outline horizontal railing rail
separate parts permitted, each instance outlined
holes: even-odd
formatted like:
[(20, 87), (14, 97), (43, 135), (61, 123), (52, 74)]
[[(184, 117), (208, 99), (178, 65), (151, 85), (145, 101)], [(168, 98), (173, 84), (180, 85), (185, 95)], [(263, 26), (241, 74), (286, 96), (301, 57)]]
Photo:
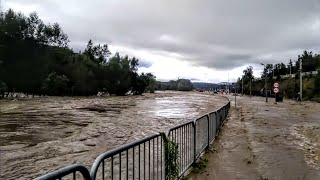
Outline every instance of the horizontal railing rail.
[[(130, 179), (158, 179), (164, 177), (164, 173), (163, 166), (164, 162), (163, 149), (163, 140), (161, 134), (156, 134), (151, 136), (137, 141), (121, 147), (109, 151), (98, 156), (95, 161), (91, 169), (91, 173), (90, 174), (92, 179), (123, 179), (121, 178)], [(101, 173), (98, 177), (97, 173), (100, 167)]]
[[(187, 169), (189, 167), (193, 164), (195, 158), (193, 149), (195, 141), (194, 134), (195, 133), (194, 122), (192, 121), (177, 126), (170, 129), (167, 135), (167, 140), (177, 145), (177, 153), (176, 151), (177, 156), (176, 161), (174, 169), (168, 167), (168, 171), (167, 174), (171, 175), (175, 174), (179, 177), (183, 175), (183, 174)], [(175, 171), (177, 172), (172, 172)]]
[(36, 178), (36, 180), (50, 180), (59, 179), (59, 180), (63, 178), (64, 177), (69, 176), (67, 177), (72, 177), (72, 179), (76, 179), (78, 176), (77, 177), (77, 172), (78, 172), (82, 175), (82, 179), (86, 180), (90, 180), (91, 178), (89, 172), (85, 166), (78, 164), (72, 164), (74, 165), (67, 166), (58, 170)]
[(184, 175), (189, 168), (194, 164), (215, 139), (224, 123), (229, 111), (230, 105), (229, 98), (227, 103), (215, 111), (211, 112), (200, 117), (193, 121), (187, 122), (169, 129), (166, 133), (159, 133), (111, 150), (104, 153), (98, 156), (92, 165), (90, 173), (83, 165), (71, 165), (40, 177), (36, 179), (42, 180), (53, 179), (60, 179), (71, 174), (73, 175), (73, 179), (77, 178), (76, 172), (80, 172), (85, 180), (89, 179), (93, 180), (98, 179), (157, 179), (174, 179), (179, 178)]

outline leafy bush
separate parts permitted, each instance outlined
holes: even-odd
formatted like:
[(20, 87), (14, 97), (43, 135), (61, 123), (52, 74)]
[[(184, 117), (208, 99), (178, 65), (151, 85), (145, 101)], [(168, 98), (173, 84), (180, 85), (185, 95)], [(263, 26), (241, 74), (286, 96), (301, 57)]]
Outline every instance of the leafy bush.
[(62, 75), (58, 75), (58, 74), (54, 72), (50, 74), (49, 74), (44, 83), (43, 84), (43, 90), (49, 95), (62, 95), (67, 93), (68, 89), (68, 84), (69, 80), (66, 76)]
[(7, 92), (8, 90), (6, 83), (2, 81), (0, 81), (0, 96), (1, 94), (0, 98), (1, 96), (3, 99), (5, 92)]
[(163, 135), (165, 152), (165, 168), (167, 176), (169, 176), (165, 178), (171, 180), (176, 179), (177, 175), (178, 177), (179, 167), (178, 150), (178, 146), (175, 142), (171, 141), (164, 135)]

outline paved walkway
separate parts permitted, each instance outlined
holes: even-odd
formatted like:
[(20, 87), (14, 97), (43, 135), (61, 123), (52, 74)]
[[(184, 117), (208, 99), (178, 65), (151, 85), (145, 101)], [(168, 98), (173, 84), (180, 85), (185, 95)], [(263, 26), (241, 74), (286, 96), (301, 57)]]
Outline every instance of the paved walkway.
[(286, 101), (282, 103), (274, 104), (274, 99), (269, 99), (269, 103), (265, 103), (265, 99), (261, 97), (255, 97), (251, 98), (245, 97), (237, 97), (238, 103), (236, 110), (234, 107), (234, 97), (229, 96), (232, 100), (232, 106), (227, 122), (218, 138), (212, 147), (210, 152), (205, 155), (209, 162), (204, 172), (190, 175), (188, 179), (194, 180), (211, 179), (221, 179), (225, 180), (232, 179), (265, 179), (285, 180), (298, 179), (311, 179), (320, 180), (320, 103), (305, 102), (301, 104), (293, 101)]

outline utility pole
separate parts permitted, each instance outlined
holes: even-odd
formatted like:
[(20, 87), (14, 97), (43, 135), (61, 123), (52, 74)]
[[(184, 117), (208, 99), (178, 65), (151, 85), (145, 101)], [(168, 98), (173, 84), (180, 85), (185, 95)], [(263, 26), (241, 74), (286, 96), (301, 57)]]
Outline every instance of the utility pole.
[(266, 102), (268, 102), (268, 98), (267, 85), (267, 76), (265, 76), (265, 90)]
[(272, 79), (274, 79), (274, 65), (272, 63), (272, 71), (273, 75), (272, 73)]
[(290, 79), (291, 77), (291, 63), (290, 65)]
[(236, 107), (236, 102), (237, 90), (237, 84), (236, 82), (234, 97), (235, 95), (235, 109)]
[[(267, 85), (267, 76), (268, 72), (266, 70), (265, 75), (265, 90), (266, 102), (268, 102), (268, 98)], [(259, 63), (264, 66), (264, 69), (266, 69), (266, 65), (262, 63)]]
[(228, 94), (230, 94), (230, 90), (229, 77), (229, 73), (228, 75)]
[(251, 97), (251, 90), (252, 84), (251, 86), (252, 82), (252, 78), (250, 76), (250, 99)]
[(244, 84), (243, 80), (244, 76), (242, 76), (242, 97), (243, 95), (244, 86), (243, 88)]
[(300, 58), (300, 64), (299, 62), (300, 66), (300, 101), (302, 101), (302, 58)]

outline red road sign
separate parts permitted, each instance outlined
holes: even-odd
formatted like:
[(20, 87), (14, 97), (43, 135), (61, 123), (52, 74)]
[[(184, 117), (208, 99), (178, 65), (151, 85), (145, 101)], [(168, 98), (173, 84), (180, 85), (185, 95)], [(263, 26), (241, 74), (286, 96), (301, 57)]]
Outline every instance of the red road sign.
[(279, 93), (279, 88), (276, 87), (273, 89), (274, 93)]

